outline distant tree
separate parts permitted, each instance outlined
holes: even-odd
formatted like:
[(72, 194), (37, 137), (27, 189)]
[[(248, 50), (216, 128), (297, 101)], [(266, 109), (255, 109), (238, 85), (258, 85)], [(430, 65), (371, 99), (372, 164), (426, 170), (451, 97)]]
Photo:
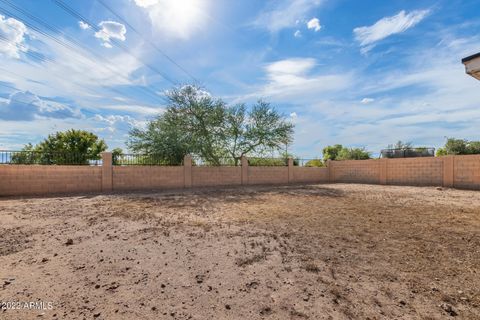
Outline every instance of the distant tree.
[(339, 153), (336, 159), (337, 160), (363, 160), (370, 159), (370, 153), (364, 150), (366, 149), (362, 148), (343, 148)]
[(436, 156), (446, 156), (447, 154), (447, 152), (445, 148), (441, 147), (442, 148), (438, 148), (436, 152)]
[(320, 159), (314, 159), (310, 160), (305, 163), (305, 167), (323, 167), (325, 166), (322, 160)]
[(328, 146), (323, 149), (323, 159), (324, 161), (331, 160), (336, 160), (338, 155), (343, 148), (344, 147), (340, 144), (336, 144), (332, 146)]
[(120, 159), (121, 157), (124, 153), (122, 149), (120, 148), (114, 148), (112, 151), (112, 162), (115, 166), (116, 165), (120, 164)]
[[(262, 154), (266, 152), (279, 151), (286, 145), (293, 140), (293, 124), (286, 121), (285, 117), (275, 110), (270, 104), (263, 101), (258, 101), (248, 113), (244, 104), (242, 104), (227, 108), (226, 113), (225, 143), (224, 147), (229, 157), (233, 158), (237, 161), (243, 156), (250, 154)], [(283, 158), (294, 157), (284, 153)]]
[(469, 141), (464, 139), (449, 138), (448, 137), (444, 147), (437, 149), (437, 156), (450, 155), (461, 155), (476, 154), (480, 154), (480, 141)]
[(12, 155), (11, 162), (13, 164), (34, 164), (38, 162), (38, 156), (35, 152), (34, 146), (30, 143), (29, 143), (24, 146), (20, 152), (17, 152)]
[(323, 149), (323, 161), (330, 160), (359, 160), (370, 159), (370, 153), (363, 148), (346, 148), (339, 144), (332, 146), (328, 146)]
[(180, 163), (186, 154), (199, 155), (204, 161), (214, 164), (220, 164), (223, 157), (230, 157), (237, 164), (242, 156), (247, 155), (262, 154), (273, 151), (279, 151), (288, 143), (292, 141), (293, 131), (293, 125), (287, 122), (284, 116), (279, 113), (268, 103), (260, 101), (248, 111), (244, 104), (229, 106), (220, 99), (215, 98), (198, 87), (189, 85), (178, 88), (174, 88), (167, 93), (168, 106), (166, 111), (148, 124), (146, 130), (136, 129), (132, 130), (127, 145), (132, 151), (158, 155), (171, 162)]
[(15, 159), (15, 163), (30, 163), (53, 164), (87, 164), (89, 160), (100, 160), (100, 153), (106, 150), (107, 146), (104, 140), (100, 139), (94, 134), (88, 131), (72, 129), (64, 132), (59, 132), (49, 135), (46, 139), (35, 146), (31, 144), (27, 144), (22, 151), (25, 151)]

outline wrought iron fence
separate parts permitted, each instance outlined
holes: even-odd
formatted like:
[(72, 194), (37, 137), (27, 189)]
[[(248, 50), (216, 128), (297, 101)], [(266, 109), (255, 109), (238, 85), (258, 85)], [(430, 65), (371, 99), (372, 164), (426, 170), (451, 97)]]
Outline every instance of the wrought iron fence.
[(194, 156), (193, 158), (192, 156), (192, 165), (195, 166), (241, 166), (241, 158), (237, 158), (227, 157), (217, 158), (209, 160), (203, 159), (204, 158)]
[(63, 152), (52, 152), (30, 151), (12, 151), (0, 150), (0, 164), (19, 165), (90, 165), (94, 166), (101, 165), (102, 161), (100, 156), (96, 157), (92, 157), (81, 153)]
[(250, 157), (249, 156), (248, 161), (249, 166), (288, 166), (288, 158), (266, 158), (254, 157)]
[(401, 149), (385, 149), (381, 150), (381, 157), (384, 158), (400, 158), (423, 157), (434, 157), (435, 155), (435, 148), (405, 148)]
[(112, 164), (119, 166), (135, 166), (133, 165), (142, 166), (179, 166), (183, 165), (183, 159), (174, 160), (172, 159), (165, 159), (164, 155), (148, 154), (112, 154)]
[(294, 166), (307, 167), (324, 167), (325, 165), (323, 161), (321, 159), (317, 158), (311, 158), (309, 159), (294, 159)]

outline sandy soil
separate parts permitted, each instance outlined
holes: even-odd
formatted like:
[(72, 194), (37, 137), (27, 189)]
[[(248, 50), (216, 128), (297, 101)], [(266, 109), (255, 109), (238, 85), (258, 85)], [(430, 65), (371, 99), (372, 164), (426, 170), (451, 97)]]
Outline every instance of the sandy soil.
[(0, 319), (450, 319), (480, 319), (480, 192), (447, 189), (338, 184), (334, 185), (242, 188), (133, 194), (19, 199), (0, 199), (0, 301), (35, 302), (53, 303), (53, 309), (48, 310), (0, 310)]

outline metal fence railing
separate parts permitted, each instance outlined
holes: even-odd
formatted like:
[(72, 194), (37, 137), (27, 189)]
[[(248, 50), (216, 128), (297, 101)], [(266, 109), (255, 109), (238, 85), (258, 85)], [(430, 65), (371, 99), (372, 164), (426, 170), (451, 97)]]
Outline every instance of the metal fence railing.
[[(102, 165), (101, 155), (96, 158), (81, 153), (61, 152), (18, 151), (6, 151), (0, 150), (0, 164), (19, 165), (88, 165), (95, 166)], [(167, 159), (164, 155), (152, 154), (114, 154), (112, 156), (112, 165), (117, 166), (183, 166), (183, 157), (176, 159)], [(233, 167), (242, 165), (241, 158), (224, 157), (207, 160), (197, 156), (192, 156), (192, 166), (207, 167), (229, 166)], [(279, 167), (288, 166), (288, 158), (260, 157), (247, 157), (248, 166), (275, 166)], [(322, 160), (316, 158), (314, 159), (293, 159), (293, 166), (310, 167), (320, 167), (324, 166)]]
[(95, 166), (103, 164), (99, 155), (97, 158), (80, 153), (62, 152), (52, 152), (30, 151), (10, 151), (0, 150), (0, 164), (19, 165), (90, 165)]
[(288, 166), (288, 158), (266, 158), (254, 157), (250, 157), (249, 156), (248, 161), (249, 166)]
[(405, 148), (401, 149), (385, 149), (381, 150), (381, 157), (384, 158), (400, 158), (423, 157), (434, 157), (435, 155), (435, 148)]
[(200, 157), (192, 157), (192, 165), (195, 166), (241, 166), (241, 159), (239, 158), (226, 157), (211, 159), (212, 160), (207, 160)]
[(171, 159), (167, 159), (163, 156), (154, 154), (112, 154), (112, 164), (119, 166), (135, 166), (133, 165), (142, 166), (179, 166), (183, 165), (183, 158), (176, 160)]
[(294, 166), (307, 167), (324, 167), (325, 165), (323, 161), (321, 159), (317, 158), (313, 158), (309, 159), (293, 159), (294, 165)]

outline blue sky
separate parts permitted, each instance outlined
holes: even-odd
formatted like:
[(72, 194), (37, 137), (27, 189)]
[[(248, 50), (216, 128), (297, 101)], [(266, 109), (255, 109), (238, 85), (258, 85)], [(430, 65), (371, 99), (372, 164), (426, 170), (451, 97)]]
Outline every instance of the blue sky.
[(295, 142), (290, 149), (297, 155), (307, 157), (319, 156), (324, 146), (337, 143), (352, 147), (364, 147), (375, 154), (382, 148), (399, 140), (410, 141), (416, 145), (440, 147), (446, 136), (480, 140), (480, 82), (466, 75), (460, 59), (480, 51), (480, 0), (408, 1), (286, 0), (268, 1), (246, 0), (101, 0), (69, 1), (1, 0), (0, 8), (0, 149), (18, 149), (28, 142), (36, 143), (52, 132), (72, 128), (90, 130), (105, 139), (110, 148), (124, 147), (130, 128), (142, 126), (166, 107), (162, 93), (174, 84), (185, 84), (195, 80), (213, 94), (231, 103), (253, 103), (260, 98), (271, 102), (296, 124)]

